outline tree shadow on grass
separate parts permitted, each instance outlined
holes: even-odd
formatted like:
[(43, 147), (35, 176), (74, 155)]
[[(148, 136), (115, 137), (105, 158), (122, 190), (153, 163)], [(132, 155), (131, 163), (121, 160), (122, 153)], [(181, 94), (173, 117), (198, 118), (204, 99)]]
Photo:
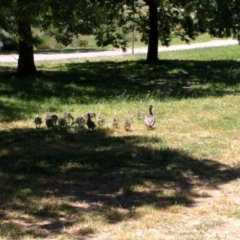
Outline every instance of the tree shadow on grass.
[[(144, 94), (148, 91), (158, 90), (164, 93), (171, 91), (170, 96), (174, 98), (182, 98), (192, 96), (195, 91), (195, 97), (199, 97), (211, 95), (216, 96), (222, 96), (229, 93), (223, 86), (234, 86), (239, 84), (240, 70), (239, 72), (240, 65), (239, 61), (221, 60), (216, 61), (172, 60), (162, 60), (155, 64), (141, 61), (124, 61), (120, 62), (108, 61), (93, 62), (73, 63), (60, 64), (52, 68), (43, 68), (41, 74), (35, 78), (18, 79), (14, 78), (8, 79), (9, 67), (0, 67), (1, 81), (3, 87), (0, 93), (12, 96), (19, 92), (23, 92), (23, 99), (41, 99), (52, 96), (65, 98), (71, 96), (74, 90), (75, 94), (85, 95), (89, 95), (90, 98), (94, 97), (100, 100), (104, 97), (117, 96), (121, 94), (126, 90), (131, 94), (135, 93)], [(209, 84), (209, 88), (200, 88), (207, 83)], [(85, 91), (88, 87), (93, 87), (91, 91)]]
[[(36, 78), (19, 79), (7, 77), (8, 68), (0, 67), (0, 95), (5, 96), (5, 100), (0, 102), (0, 117), (8, 121), (15, 115), (15, 118), (21, 119), (25, 116), (31, 114), (42, 106), (42, 103), (52, 98), (61, 104), (85, 104), (113, 99), (126, 100), (131, 99), (135, 100), (142, 99), (149, 97), (164, 101), (169, 98), (174, 99), (206, 97), (207, 96), (215, 96), (219, 97), (229, 94), (239, 94), (240, 72), (240, 62), (236, 61), (208, 61), (164, 60), (156, 64), (150, 64), (140, 61), (131, 61), (115, 62), (111, 61), (103, 62), (91, 62), (63, 64), (51, 69), (42, 68), (42, 73)], [(30, 106), (24, 108), (26, 101)], [(7, 99), (17, 100), (10, 102)], [(37, 103), (40, 107), (35, 107)], [(21, 100), (22, 104), (18, 104)]]
[(21, 226), (31, 222), (25, 232), (36, 237), (51, 237), (55, 234), (63, 233), (63, 228), (68, 229), (77, 224), (81, 226), (76, 233), (81, 237), (95, 234), (95, 229), (91, 226), (87, 228), (83, 225), (91, 215), (92, 220), (101, 218), (109, 224), (142, 218), (136, 210), (138, 207), (151, 206), (156, 209), (161, 208), (167, 209), (176, 205), (181, 205), (187, 207), (193, 207), (198, 198), (211, 197), (195, 193), (196, 186), (213, 189), (218, 189), (221, 185), (240, 177), (240, 168), (226, 165), (212, 159), (196, 159), (180, 149), (171, 149), (164, 145), (161, 138), (142, 136), (132, 136), (114, 137), (110, 129), (99, 129), (90, 133), (83, 130), (74, 131), (73, 129), (66, 131), (62, 129), (45, 130), (41, 129), (31, 129), (25, 130), (16, 129), (0, 132), (0, 167), (1, 171), (0, 180), (1, 195), (0, 202), (2, 208), (0, 215), (2, 222), (9, 222), (8, 212), (16, 212)]

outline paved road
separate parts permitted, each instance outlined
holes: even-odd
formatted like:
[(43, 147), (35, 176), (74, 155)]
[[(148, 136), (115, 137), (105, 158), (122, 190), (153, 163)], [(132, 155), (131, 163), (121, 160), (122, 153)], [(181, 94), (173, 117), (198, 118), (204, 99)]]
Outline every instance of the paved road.
[[(35, 54), (34, 56), (34, 60), (37, 61), (57, 60), (70, 59), (85, 58), (85, 59), (94, 57), (103, 56), (112, 56), (127, 55), (132, 54), (132, 49), (128, 47), (127, 52), (123, 52), (120, 50), (109, 51), (87, 52), (67, 53), (45, 54)], [(188, 44), (176, 45), (168, 47), (159, 47), (159, 52), (168, 51), (186, 50), (190, 49), (203, 48), (212, 47), (225, 46), (234, 45), (238, 44), (238, 41), (234, 39), (231, 39), (227, 40), (213, 40), (208, 42)], [(0, 62), (17, 62), (18, 60), (18, 56), (17, 54), (5, 55), (1, 54), (3, 55), (0, 55)], [(147, 53), (147, 49), (146, 47), (144, 48), (135, 48), (134, 50), (134, 54)]]

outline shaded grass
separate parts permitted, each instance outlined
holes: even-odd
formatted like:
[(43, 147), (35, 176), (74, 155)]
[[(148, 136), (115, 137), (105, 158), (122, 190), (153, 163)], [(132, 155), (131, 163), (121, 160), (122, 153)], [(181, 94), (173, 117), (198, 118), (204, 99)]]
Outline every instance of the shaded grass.
[[(2, 207), (1, 216), (2, 220), (12, 219), (12, 224), (16, 223), (13, 219), (18, 219), (16, 228), (29, 221), (33, 223), (35, 230), (31, 227), (27, 227), (25, 233), (33, 234), (33, 238), (52, 236), (61, 232), (63, 228), (72, 229), (76, 228), (79, 236), (96, 234), (108, 225), (131, 221), (141, 221), (150, 211), (143, 210), (148, 206), (153, 211), (167, 211), (175, 213), (194, 206), (197, 198), (207, 198), (206, 194), (196, 191), (195, 188), (204, 188), (217, 189), (222, 185), (239, 178), (239, 169), (238, 165), (233, 166), (208, 158), (195, 157), (182, 150), (168, 147), (171, 143), (158, 137), (133, 135), (114, 137), (112, 130), (100, 129), (92, 133), (57, 130), (49, 131), (42, 129), (13, 129), (9, 131), (1, 131), (1, 141), (5, 141), (1, 148), (1, 193), (0, 202)], [(7, 236), (14, 237), (17, 230), (13, 230)], [(22, 235), (22, 231), (18, 230), (18, 236)]]
[[(40, 65), (41, 75), (36, 78), (18, 79), (11, 76), (12, 67), (0, 67), (0, 97), (0, 188), (1, 192), (0, 199), (0, 238), (5, 239), (118, 239), (227, 239), (224, 234), (227, 230), (233, 240), (237, 230), (232, 223), (230, 231), (227, 222), (239, 223), (239, 204), (232, 200), (239, 194), (239, 156), (239, 120), (239, 62), (231, 59), (237, 58), (237, 54), (226, 60), (221, 55), (214, 61), (205, 56), (205, 50), (187, 51), (189, 55), (201, 52), (195, 60), (181, 60), (182, 52), (174, 52), (174, 57), (166, 54), (166, 59), (154, 65), (146, 64), (142, 60), (126, 61), (109, 61), (83, 62)], [(88, 111), (104, 114), (106, 123), (92, 132), (74, 127), (63, 129), (56, 128), (49, 130), (44, 126), (36, 130), (33, 123), (33, 116), (49, 110), (60, 115), (67, 109), (76, 117)], [(133, 117), (133, 124), (129, 132), (124, 131), (122, 126), (115, 130), (110, 126), (110, 119), (116, 115), (122, 122), (125, 117)], [(147, 131), (143, 123), (149, 103), (154, 105), (153, 113), (157, 121), (153, 131)], [(218, 51), (237, 51), (235, 47), (214, 49), (216, 56)]]
[[(194, 206), (195, 199), (203, 196), (193, 190), (197, 187), (205, 187), (215, 189), (220, 185), (239, 178), (239, 166), (232, 167), (211, 159), (198, 159), (179, 149), (172, 149), (164, 144), (155, 145), (161, 143), (161, 139), (156, 137), (123, 136), (115, 137), (103, 130), (85, 134), (81, 131), (76, 133), (55, 130), (51, 131), (30, 129), (26, 130), (17, 129), (10, 131), (13, 137), (9, 138), (9, 132), (1, 132), (2, 139), (8, 139), (1, 148), (1, 190), (2, 194), (0, 200), (2, 208), (2, 219), (11, 219), (11, 211), (17, 212), (18, 219), (23, 219), (23, 215), (27, 215), (33, 221), (37, 223), (46, 221), (49, 223), (41, 225), (42, 232), (39, 236), (47, 236), (49, 230), (53, 234), (59, 232), (63, 226), (70, 227), (75, 223), (90, 222), (82, 218), (89, 218), (89, 213), (95, 224), (100, 217), (99, 224), (105, 226), (109, 224), (136, 219), (140, 220), (142, 216), (133, 210), (146, 206), (151, 206), (155, 209), (168, 209), (176, 205), (186, 207)], [(90, 234), (100, 229), (88, 226), (86, 234)], [(71, 218), (66, 219), (70, 214)], [(81, 216), (81, 221), (77, 218)]]
[[(29, 78), (20, 80), (13, 78), (9, 78), (9, 72), (13, 68), (5, 67), (1, 67), (1, 96), (0, 100), (1, 104), (0, 117), (6, 120), (13, 119), (14, 115), (17, 119), (24, 119), (32, 113), (36, 114), (36, 109), (42, 111), (56, 111), (66, 105), (83, 104), (120, 101), (144, 101), (150, 98), (165, 101), (169, 99), (196, 98), (211, 96), (223, 96), (227, 94), (239, 94), (239, 61), (232, 60), (234, 58), (238, 58), (238, 54), (236, 50), (238, 46), (237, 47), (206, 49), (168, 53), (164, 53), (167, 59), (161, 61), (157, 64), (148, 64), (141, 60), (129, 61), (111, 61), (68, 63), (63, 63), (59, 65), (41, 65), (37, 68), (41, 71), (41, 75), (35, 79)], [(199, 60), (191, 59), (191, 56), (195, 56), (200, 53)], [(231, 61), (225, 54), (230, 51), (232, 57)], [(222, 51), (227, 60), (224, 60), (223, 55), (218, 56)], [(169, 59), (169, 57), (180, 58), (175, 60)], [(213, 58), (218, 60), (210, 60)]]

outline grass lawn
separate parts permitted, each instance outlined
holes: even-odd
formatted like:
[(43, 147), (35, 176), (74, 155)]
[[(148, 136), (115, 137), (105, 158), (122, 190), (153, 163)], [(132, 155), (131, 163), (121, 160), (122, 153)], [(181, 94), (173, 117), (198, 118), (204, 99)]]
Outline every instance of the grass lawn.
[[(88, 239), (109, 240), (212, 239), (234, 240), (239, 238), (240, 215), (240, 165), (240, 55), (239, 46), (224, 47), (161, 53), (159, 64), (148, 64), (143, 61), (144, 55), (113, 57), (83, 60), (72, 60), (59, 62), (37, 63), (37, 67), (41, 73), (37, 78), (17, 79), (11, 74), (15, 71), (16, 65), (0, 65), (0, 72), (0, 226), (0, 240), (17, 239), (23, 240), (38, 239)], [(40, 128), (36, 129), (33, 120), (36, 115), (42, 116), (47, 111), (62, 116), (64, 111), (70, 111), (75, 118), (81, 116), (90, 110), (105, 117), (105, 124), (90, 132), (84, 127), (70, 126), (62, 128), (47, 129), (44, 122)], [(147, 130), (144, 120), (149, 104), (153, 105), (153, 114), (157, 120), (153, 130)], [(132, 118), (133, 122), (129, 131), (125, 131), (122, 124), (125, 118)], [(113, 117), (119, 118), (120, 126), (115, 129), (110, 125)]]

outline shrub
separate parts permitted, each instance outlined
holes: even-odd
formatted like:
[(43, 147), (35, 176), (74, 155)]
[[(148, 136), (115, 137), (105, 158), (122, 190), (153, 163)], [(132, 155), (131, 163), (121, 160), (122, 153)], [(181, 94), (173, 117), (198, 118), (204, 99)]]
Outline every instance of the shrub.
[(2, 43), (1, 46), (2, 44), (1, 49), (4, 51), (17, 51), (18, 49), (18, 42), (14, 38), (10, 36), (6, 36), (4, 33), (0, 33), (0, 42)]
[(79, 38), (81, 39), (77, 39), (77, 43), (79, 47), (87, 47), (88, 43), (88, 40), (86, 39)]
[(41, 50), (55, 50), (53, 49), (59, 50), (64, 48), (64, 45), (60, 43), (57, 42), (54, 38), (47, 35), (43, 35), (39, 37), (38, 36), (38, 41), (36, 45), (36, 49)]

